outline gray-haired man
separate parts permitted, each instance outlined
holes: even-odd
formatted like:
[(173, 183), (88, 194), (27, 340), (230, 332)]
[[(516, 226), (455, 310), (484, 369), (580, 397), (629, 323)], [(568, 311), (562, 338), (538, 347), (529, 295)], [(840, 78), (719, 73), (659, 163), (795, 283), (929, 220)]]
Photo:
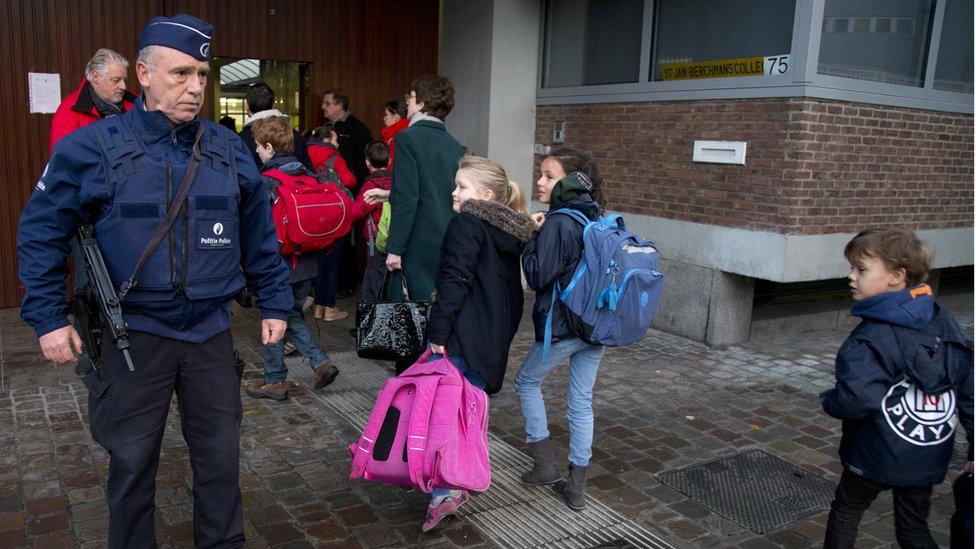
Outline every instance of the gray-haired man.
[(122, 55), (110, 49), (104, 48), (98, 50), (86, 65), (85, 77), (76, 89), (61, 102), (52, 119), (50, 130), (49, 148), (52, 153), (56, 143), (66, 135), (86, 125), (106, 117), (126, 112), (133, 107), (135, 96), (126, 89), (128, 62)]

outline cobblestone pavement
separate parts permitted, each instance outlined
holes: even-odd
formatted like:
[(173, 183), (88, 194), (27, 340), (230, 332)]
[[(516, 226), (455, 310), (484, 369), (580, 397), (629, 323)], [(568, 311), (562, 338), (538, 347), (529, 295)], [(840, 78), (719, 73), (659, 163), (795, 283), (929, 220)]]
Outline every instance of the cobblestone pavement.
[[(820, 411), (817, 393), (831, 385), (834, 353), (847, 333), (835, 330), (716, 349), (656, 331), (639, 344), (606, 352), (595, 391), (596, 428), (589, 483), (590, 506), (576, 519), (561, 522), (562, 505), (544, 488), (527, 490), (511, 480), (525, 462), (522, 423), (514, 387), (514, 372), (531, 343), (531, 325), (526, 314), (512, 353), (505, 387), (491, 402), (492, 451), (497, 470), (492, 490), (474, 497), (458, 518), (432, 534), (418, 533), (427, 501), (424, 494), (348, 479), (348, 444), (358, 437), (361, 418), (370, 405), (369, 395), (387, 374), (386, 365), (355, 358), (351, 319), (318, 325), (319, 337), (343, 372), (335, 384), (318, 393), (308, 386), (310, 371), (298, 358), (288, 362), (297, 387), (285, 403), (243, 397), (241, 481), (248, 546), (321, 547), (486, 547), (531, 545), (545, 529), (576, 535), (582, 548), (606, 542), (595, 531), (613, 524), (616, 532), (645, 532), (678, 547), (812, 547), (820, 544), (826, 519), (825, 511), (759, 536), (661, 483), (658, 474), (758, 448), (835, 483), (841, 470), (836, 453), (840, 424)], [(107, 454), (91, 440), (87, 427), (87, 392), (69, 367), (54, 367), (41, 361), (36, 340), (14, 309), (0, 310), (0, 547), (103, 546), (107, 528), (104, 482), (107, 474)], [(157, 535), (161, 546), (192, 547), (191, 475), (175, 405), (169, 418), (157, 480)], [(868, 510), (860, 530), (862, 548), (893, 545), (893, 519), (890, 495), (884, 495)], [(569, 437), (565, 422), (566, 367), (562, 366), (551, 375), (546, 394), (553, 436), (564, 458)], [(244, 382), (261, 376), (256, 316), (252, 309), (235, 312), (236, 343), (248, 365)], [(939, 545), (946, 545), (952, 502), (949, 482), (936, 486), (930, 523)], [(971, 294), (953, 302), (952, 308), (970, 335), (974, 324)], [(949, 479), (954, 479), (963, 461), (959, 444)], [(346, 394), (361, 396), (357, 410), (340, 397)], [(518, 509), (506, 522), (492, 521), (507, 509)], [(339, 306), (351, 310), (355, 303), (346, 299)], [(518, 508), (518, 498), (532, 501)]]

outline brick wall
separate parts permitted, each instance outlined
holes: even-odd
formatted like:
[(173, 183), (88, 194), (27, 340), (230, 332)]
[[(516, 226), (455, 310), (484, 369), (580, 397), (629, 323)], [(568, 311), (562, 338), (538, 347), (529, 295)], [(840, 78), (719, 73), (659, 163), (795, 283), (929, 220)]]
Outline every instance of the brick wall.
[[(973, 116), (803, 98), (756, 99), (543, 106), (537, 108), (536, 143), (550, 143), (553, 121), (566, 121), (566, 145), (582, 148), (594, 154), (606, 183), (606, 200), (609, 209), (702, 223), (792, 234), (853, 232), (872, 225), (901, 224), (914, 228), (949, 228), (973, 226)], [(746, 166), (692, 163), (693, 142), (697, 139), (747, 141)]]

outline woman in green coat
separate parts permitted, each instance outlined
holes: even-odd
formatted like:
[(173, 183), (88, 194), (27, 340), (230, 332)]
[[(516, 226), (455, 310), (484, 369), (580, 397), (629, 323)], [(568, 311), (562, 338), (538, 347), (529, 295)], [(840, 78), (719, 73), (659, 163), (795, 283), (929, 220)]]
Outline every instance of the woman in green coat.
[[(414, 81), (406, 98), (410, 126), (396, 134), (394, 142), (397, 153), (394, 163), (390, 199), (392, 211), (387, 247), (387, 268), (391, 270), (401, 269), (407, 280), (411, 299), (428, 300), (434, 289), (441, 244), (448, 222), (454, 214), (452, 206), (452, 194), (459, 160), (463, 154), (462, 146), (446, 131), (444, 120), (454, 105), (454, 86), (450, 80), (441, 76), (421, 76)], [(400, 295), (400, 284), (391, 284), (391, 299)]]

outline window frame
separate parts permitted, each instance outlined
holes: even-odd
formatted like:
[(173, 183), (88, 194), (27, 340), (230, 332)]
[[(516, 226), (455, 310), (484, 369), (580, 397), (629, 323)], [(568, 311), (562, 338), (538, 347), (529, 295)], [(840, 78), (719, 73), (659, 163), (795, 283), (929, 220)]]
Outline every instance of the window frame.
[(540, 2), (539, 69), (537, 73), (536, 104), (540, 106), (551, 105), (684, 100), (796, 97), (817, 98), (969, 114), (974, 114), (974, 95), (934, 89), (935, 73), (947, 0), (936, 0), (923, 86), (915, 87), (819, 74), (817, 70), (825, 0), (795, 0), (791, 55), (793, 70), (787, 75), (756, 77), (740, 77), (663, 81), (650, 81), (650, 68), (652, 57), (654, 10), (658, 0), (645, 0), (639, 74), (640, 81), (634, 83), (542, 88), (543, 75), (546, 70), (546, 1)]

